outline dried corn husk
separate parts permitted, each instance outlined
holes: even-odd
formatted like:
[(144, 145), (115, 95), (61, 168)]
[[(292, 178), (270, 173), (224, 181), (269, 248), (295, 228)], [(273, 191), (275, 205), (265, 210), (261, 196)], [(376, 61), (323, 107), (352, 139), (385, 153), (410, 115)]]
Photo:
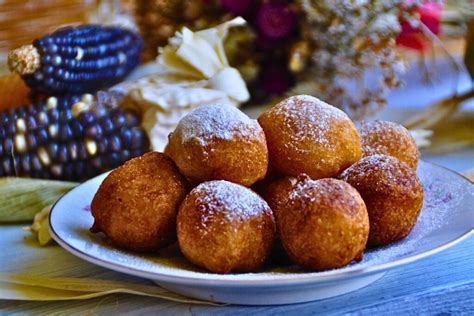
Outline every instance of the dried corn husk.
[(40, 246), (45, 246), (53, 241), (51, 236), (49, 232), (49, 215), (51, 211), (52, 206), (46, 206), (39, 212), (34, 216), (34, 220), (32, 226), (25, 228), (25, 230), (32, 232), (38, 240)]
[(237, 69), (229, 65), (223, 46), (223, 42), (229, 27), (242, 25), (246, 22), (241, 18), (237, 18), (212, 28), (196, 32), (184, 27), (181, 32), (176, 33), (175, 37), (171, 38), (168, 45), (162, 49), (156, 63), (146, 66), (147, 76), (133, 81), (129, 81), (112, 88), (128, 95), (122, 105), (133, 108), (143, 114), (142, 125), (147, 132), (154, 150), (159, 151), (163, 150), (168, 140), (168, 134), (173, 131), (180, 119), (191, 110), (200, 106), (213, 103), (238, 105), (248, 100), (250, 96), (244, 81)]
[(468, 71), (470, 75), (472, 80), (474, 80), (474, 19), (471, 19), (473, 20), (469, 23), (468, 28), (466, 34), (466, 43), (464, 57), (464, 61), (466, 68)]
[(80, 278), (57, 278), (38, 276), (0, 273), (0, 299), (19, 300), (52, 301), (58, 300), (87, 299), (115, 293), (125, 293), (164, 299), (177, 302), (194, 304), (223, 305), (221, 304), (188, 298), (184, 296), (170, 292), (158, 286), (147, 285), (136, 283), (117, 281), (96, 279)]
[(450, 97), (438, 101), (432, 104), (426, 109), (421, 112), (411, 116), (408, 120), (403, 123), (403, 125), (410, 129), (430, 129), (435, 126), (439, 123), (450, 117), (454, 114), (464, 101), (474, 97), (474, 90), (463, 94)]
[(430, 140), (430, 145), (427, 149), (430, 154), (444, 154), (472, 148), (474, 148), (474, 113), (471, 111), (463, 111), (456, 115), (433, 128), (433, 135)]
[(425, 148), (430, 146), (431, 145), (431, 141), (430, 139), (433, 134), (433, 131), (424, 129), (412, 129), (408, 131), (410, 132), (410, 133), (414, 139), (417, 147), (421, 149), (421, 148)]
[(60, 197), (78, 184), (70, 182), (23, 178), (8, 177), (6, 178), (0, 178), (0, 196), (2, 200), (0, 204), (0, 223), (5, 223), (27, 221), (32, 221), (36, 213), (40, 212), (43, 208), (52, 204)]
[(168, 136), (175, 128), (180, 119), (195, 108), (207, 104), (216, 103), (235, 106), (235, 103), (230, 100), (224, 92), (207, 88), (207, 81), (185, 81), (183, 80), (178, 83), (168, 76), (163, 76), (136, 81), (140, 83), (140, 88), (132, 90), (124, 102), (123, 106), (132, 108), (143, 113), (142, 117), (142, 126), (147, 132), (154, 150), (162, 151), (165, 147), (168, 141)]

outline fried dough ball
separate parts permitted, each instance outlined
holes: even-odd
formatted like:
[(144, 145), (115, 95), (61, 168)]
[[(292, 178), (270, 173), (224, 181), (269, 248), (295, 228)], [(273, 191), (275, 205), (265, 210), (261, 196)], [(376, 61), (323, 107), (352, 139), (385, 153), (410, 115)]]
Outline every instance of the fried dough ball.
[[(284, 177), (267, 184), (262, 190), (261, 194), (272, 210), (277, 223), (280, 209), (286, 205), (289, 195), (297, 181), (297, 177)], [(277, 224), (277, 229), (275, 241), (270, 257), (270, 261), (274, 264), (285, 265), (291, 264), (291, 261), (285, 251), (279, 236), (278, 226)]]
[(178, 208), (188, 191), (188, 184), (185, 178), (180, 174), (173, 161), (163, 153), (151, 152), (140, 157), (132, 159), (111, 172), (102, 183), (92, 201), (91, 210), (95, 221), (91, 229), (92, 233), (103, 232), (113, 244), (125, 249), (142, 252), (151, 252), (170, 244), (176, 240), (176, 219)]
[(316, 179), (335, 176), (352, 164), (360, 159), (362, 150), (357, 129), (348, 116), (340, 110), (314, 97), (305, 95), (301, 95), (288, 98), (262, 114), (258, 119), (266, 135), (270, 160), (270, 164), (283, 174), (291, 176), (297, 176), (302, 173), (308, 174), (311, 178)]
[(359, 129), (364, 157), (379, 154), (389, 155), (396, 158), (405, 163), (411, 168), (416, 169), (420, 155), (414, 139), (406, 128), (399, 124), (393, 122), (378, 120), (362, 123)]
[(374, 156), (365, 157), (342, 173), (341, 178), (357, 189), (363, 198), (368, 210), (370, 222), (370, 227), (369, 244), (374, 245), (386, 245), (406, 237), (415, 225), (421, 210), (423, 202), (423, 187), (414, 170), (394, 157), (383, 155), (372, 155)]
[(192, 111), (181, 120), (175, 130), (169, 137), (169, 143), (165, 150), (176, 163), (181, 172), (193, 182), (198, 183), (210, 180), (226, 180), (241, 184), (248, 187), (266, 175), (268, 164), (268, 152), (264, 133), (257, 121), (251, 119), (235, 107), (228, 105), (207, 105)]
[(180, 208), (177, 221), (177, 230), (179, 246), (186, 258), (196, 265), (212, 272), (221, 273), (255, 271), (263, 264), (270, 252), (273, 243), (275, 232), (275, 224), (273, 215), (266, 202), (251, 190), (240, 185), (222, 180), (205, 182), (199, 185), (188, 194)]
[(277, 180), (282, 178), (284, 176), (279, 173), (273, 168), (269, 165), (267, 171), (267, 172), (264, 178), (258, 181), (251, 186), (252, 190), (260, 195), (266, 194), (265, 193), (269, 185), (273, 182)]
[(289, 195), (292, 190), (297, 182), (297, 177), (285, 177), (274, 181), (269, 184), (262, 193), (262, 196), (268, 204), (272, 210), (276, 220), (277, 220), (280, 208), (285, 206), (288, 200)]
[(311, 180), (308, 176), (302, 175), (290, 193), (286, 205), (279, 210), (277, 220), (281, 240), (287, 253), (292, 260), (306, 269), (320, 271), (345, 266), (354, 260), (361, 261), (369, 233), (369, 220), (366, 207), (360, 195), (352, 186), (341, 180), (327, 178), (318, 180)]

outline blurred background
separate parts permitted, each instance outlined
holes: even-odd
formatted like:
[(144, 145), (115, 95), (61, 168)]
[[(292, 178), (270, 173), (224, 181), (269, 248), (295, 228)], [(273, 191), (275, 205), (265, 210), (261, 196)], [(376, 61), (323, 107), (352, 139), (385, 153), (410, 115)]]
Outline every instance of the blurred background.
[(247, 19), (247, 27), (232, 29), (226, 39), (224, 48), (231, 65), (239, 70), (251, 94), (250, 100), (244, 104), (244, 110), (255, 116), (264, 107), (273, 104), (285, 96), (303, 93), (315, 95), (345, 110), (356, 120), (372, 119), (378, 117), (399, 122), (411, 129), (426, 159), (448, 165), (455, 170), (462, 171), (474, 167), (474, 103), (473, 99), (474, 49), (473, 0), (426, 1), (414, 7), (412, 1), (391, 0), (383, 1), (363, 1), (359, 4), (341, 6), (342, 1), (230, 0), (198, 0), (194, 1), (170, 0), (115, 0), (103, 1), (85, 0), (27, 1), (3, 0), (0, 5), (0, 109), (14, 108), (29, 101), (30, 92), (18, 75), (12, 75), (7, 68), (8, 52), (52, 32), (61, 26), (85, 23), (118, 24), (138, 31), (145, 42), (141, 63), (153, 62), (158, 54), (158, 47), (166, 46), (169, 38), (184, 26), (196, 30), (212, 27), (239, 15)]

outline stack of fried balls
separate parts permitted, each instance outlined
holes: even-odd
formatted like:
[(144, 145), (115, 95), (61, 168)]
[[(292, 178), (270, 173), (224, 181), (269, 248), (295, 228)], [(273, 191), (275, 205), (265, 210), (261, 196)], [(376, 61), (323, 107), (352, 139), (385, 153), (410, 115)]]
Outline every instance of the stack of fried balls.
[(139, 252), (154, 252), (177, 241), (184, 256), (195, 265), (214, 273), (255, 272), (262, 267), (275, 249), (282, 248), (290, 260), (307, 270), (318, 271), (342, 267), (354, 261), (360, 261), (367, 246), (387, 245), (406, 237), (414, 226), (422, 208), (423, 189), (415, 171), (420, 156), (413, 139), (405, 128), (395, 123), (383, 121), (364, 123), (358, 128), (344, 112), (311, 96), (300, 95), (288, 98), (261, 114), (258, 120), (251, 119), (235, 107), (222, 105), (203, 106), (186, 115), (171, 134), (164, 153), (153, 152), (129, 161), (109, 174), (101, 185), (92, 202), (92, 211), (95, 221), (91, 231), (104, 233), (111, 243), (121, 248)]

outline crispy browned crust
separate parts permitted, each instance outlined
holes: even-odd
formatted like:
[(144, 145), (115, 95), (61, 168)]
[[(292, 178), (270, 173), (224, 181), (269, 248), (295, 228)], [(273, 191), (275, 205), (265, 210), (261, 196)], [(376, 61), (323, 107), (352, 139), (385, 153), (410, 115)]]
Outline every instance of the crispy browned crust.
[[(212, 207), (203, 200), (207, 195), (204, 191), (199, 192), (195, 189), (187, 195), (178, 212), (177, 226), (178, 240), (181, 251), (189, 261), (212, 272), (218, 273), (241, 272), (255, 271), (262, 266), (269, 255), (274, 240), (275, 230), (275, 224), (273, 215), (267, 204), (262, 200), (264, 208), (255, 210), (259, 215), (248, 217), (239, 217), (229, 216), (230, 210), (225, 207), (226, 201), (214, 201), (219, 207)], [(262, 199), (255, 194), (254, 199)], [(242, 190), (251, 190), (241, 186)]]
[(266, 201), (272, 210), (277, 221), (279, 210), (280, 208), (285, 206), (288, 201), (289, 195), (297, 181), (297, 178), (293, 177), (285, 177), (272, 182), (265, 188), (266, 189), (262, 192), (262, 196)]
[(163, 153), (151, 152), (140, 157), (130, 160), (110, 173), (103, 182), (93, 199), (91, 208), (95, 221), (91, 231), (104, 233), (112, 243), (122, 248), (143, 252), (154, 251), (175, 241), (176, 237), (176, 230), (175, 226), (178, 207), (188, 191), (188, 184), (186, 180), (178, 171), (172, 160)]
[(267, 188), (271, 183), (284, 177), (270, 165), (269, 165), (267, 169), (267, 172), (264, 178), (258, 181), (251, 186), (251, 189), (257, 193), (262, 196), (264, 195), (267, 189)]
[(264, 134), (261, 129), (257, 137), (247, 137), (237, 134), (231, 139), (224, 139), (214, 138), (204, 145), (198, 142), (188, 142), (183, 145), (178, 133), (171, 133), (165, 152), (175, 161), (181, 172), (189, 178), (191, 182), (196, 183), (212, 180), (226, 180), (246, 186), (250, 186), (260, 179), (263, 179), (267, 171), (268, 163), (268, 153)]
[(405, 163), (412, 168), (416, 169), (419, 159), (420, 154), (414, 139), (406, 128), (399, 124), (387, 121), (381, 121), (377, 121), (365, 122), (360, 125), (359, 134), (360, 134), (364, 157), (378, 154), (382, 154), (392, 156)]
[[(285, 207), (290, 193), (296, 183), (297, 178), (293, 177), (284, 177), (265, 184), (267, 185), (262, 185), (261, 192), (261, 196), (265, 199), (272, 210), (276, 222), (278, 222), (279, 211), (283, 207)], [(285, 251), (280, 238), (278, 228), (278, 224), (277, 226), (275, 241), (271, 254), (270, 259), (273, 263), (285, 265), (291, 263), (291, 261)]]
[[(268, 166), (268, 153), (265, 134), (257, 121), (250, 119), (238, 110), (229, 106), (206, 106), (192, 112), (180, 121), (174, 132), (169, 135), (169, 142), (165, 151), (175, 162), (181, 172), (193, 183), (199, 183), (212, 180), (226, 180), (249, 187), (266, 175)], [(213, 130), (208, 126), (213, 125)], [(203, 108), (207, 109), (200, 112)]]
[[(316, 179), (334, 176), (360, 159), (362, 151), (357, 129), (348, 116), (330, 115), (328, 119), (324, 121), (324, 128), (318, 129), (322, 125), (318, 119), (321, 115), (322, 108), (324, 108), (325, 115), (338, 109), (326, 109), (327, 104), (319, 100), (301, 100), (296, 96), (284, 100), (260, 115), (258, 120), (264, 131), (267, 141), (270, 164), (283, 174), (290, 176), (297, 176), (302, 173), (308, 174), (311, 178)], [(305, 113), (299, 112), (293, 105), (305, 107)]]
[(384, 155), (377, 155), (373, 156), (365, 157), (342, 173), (341, 178), (346, 181), (358, 190), (364, 200), (369, 214), (370, 222), (370, 227), (369, 244), (374, 245), (386, 245), (406, 237), (415, 225), (421, 210), (423, 202), (423, 187), (414, 170), (407, 165), (392, 157)]
[(355, 260), (361, 260), (366, 244), (369, 232), (369, 221), (367, 211), (364, 202), (358, 192), (352, 187), (343, 181), (332, 179), (311, 180), (307, 177), (300, 177), (299, 181), (291, 192), (288, 203), (280, 209), (277, 223), (284, 248), (291, 259), (296, 263), (307, 269), (320, 271), (344, 266)]

